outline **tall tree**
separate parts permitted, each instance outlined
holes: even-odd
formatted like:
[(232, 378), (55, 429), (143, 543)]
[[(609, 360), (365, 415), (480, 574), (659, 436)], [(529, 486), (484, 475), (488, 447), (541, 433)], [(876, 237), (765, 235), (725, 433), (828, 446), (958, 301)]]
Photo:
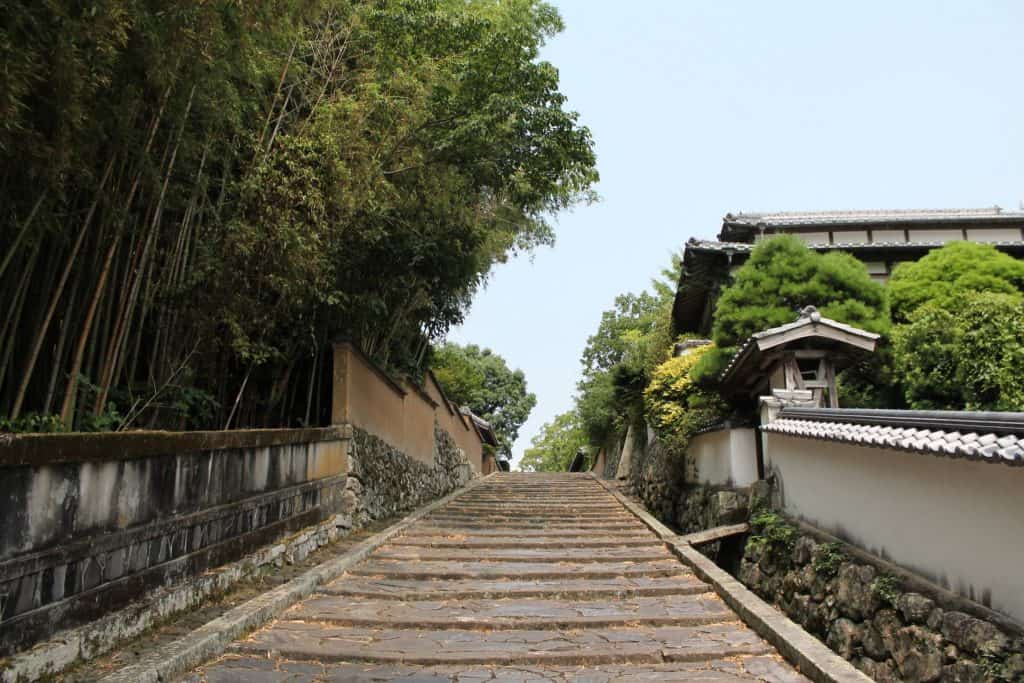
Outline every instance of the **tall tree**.
[(89, 4), (57, 0), (11, 7), (0, 30), (0, 198), (0, 416), (47, 412), (58, 404), (67, 427), (100, 424), (116, 403), (134, 424), (196, 427), (292, 424), (314, 420), (322, 411), (315, 386), (328, 339), (345, 335), (393, 370), (420, 373), (430, 345), (460, 320), (494, 263), (553, 241), (552, 214), (591, 197), (597, 176), (591, 136), (559, 92), (557, 70), (538, 58), (540, 47), (563, 27), (556, 10), (540, 0), (380, 0), (266, 0), (254, 3), (106, 1)]
[(473, 345), (462, 346), (449, 343), (438, 348), (435, 352), (431, 363), (433, 371), (450, 399), (471, 409), (474, 413), (488, 421), (494, 429), (499, 441), (499, 451), (507, 457), (511, 457), (511, 449), (518, 436), (519, 429), (526, 420), (536, 403), (536, 396), (528, 391), (524, 373), (520, 370), (511, 370), (504, 359), (490, 350)]
[(525, 450), (520, 466), (524, 471), (567, 471), (578, 450), (587, 446), (588, 438), (577, 413), (574, 409), (556, 416), (552, 421), (544, 424), (538, 434), (533, 437), (531, 447)]

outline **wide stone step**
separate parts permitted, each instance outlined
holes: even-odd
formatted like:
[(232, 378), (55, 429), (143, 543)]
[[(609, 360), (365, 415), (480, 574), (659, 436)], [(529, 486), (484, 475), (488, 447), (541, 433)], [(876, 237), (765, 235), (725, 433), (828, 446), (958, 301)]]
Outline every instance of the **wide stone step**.
[(621, 504), (612, 496), (580, 496), (568, 497), (564, 495), (549, 499), (495, 498), (468, 498), (460, 497), (450, 502), (448, 506), (499, 507), (558, 507), (562, 506), (579, 507), (593, 507), (606, 508), (617, 507), (621, 509)]
[[(332, 662), (313, 667), (318, 674), (315, 680), (336, 683), (344, 681), (422, 683), (482, 683), (487, 681), (543, 683), (547, 681), (566, 682), (593, 681), (621, 683), (647, 681), (699, 681), (705, 683), (809, 683), (808, 679), (797, 673), (776, 654), (739, 656), (692, 662), (678, 662), (638, 665), (629, 663), (607, 664), (589, 664), (584, 671), (577, 665), (492, 666), (475, 664), (420, 666), (400, 663)], [(286, 671), (306, 672), (314, 665), (288, 661), (275, 654), (228, 655), (206, 669), (217, 675), (202, 679), (221, 683), (251, 681), (292, 681), (299, 683), (309, 680), (303, 672), (292, 679)]]
[(604, 514), (567, 512), (563, 513), (546, 515), (525, 515), (490, 513), (453, 513), (445, 511), (440, 511), (424, 519), (428, 521), (441, 519), (448, 522), (487, 523), (493, 525), (531, 525), (554, 524), (568, 525), (573, 523), (592, 524), (642, 524), (638, 519), (630, 515), (618, 513), (608, 513)]
[(491, 507), (463, 506), (453, 506), (449, 505), (438, 511), (446, 514), (479, 515), (514, 517), (526, 517), (549, 516), (557, 517), (566, 515), (575, 516), (631, 516), (628, 512), (619, 507), (606, 507), (554, 506), (542, 507), (538, 506), (522, 507), (495, 506)]
[(684, 568), (679, 574), (667, 577), (619, 577), (611, 579), (586, 579), (574, 578), (526, 580), (521, 578), (484, 580), (478, 579), (440, 580), (396, 578), (370, 578), (348, 574), (320, 588), (321, 593), (333, 595), (359, 596), (406, 601), (441, 599), (536, 598), (557, 598), (585, 600), (599, 598), (611, 598), (622, 599), (647, 596), (690, 595), (704, 594), (710, 587)]
[(569, 539), (586, 538), (590, 536), (601, 537), (618, 536), (635, 538), (642, 537), (650, 539), (655, 538), (644, 525), (618, 525), (610, 528), (588, 527), (590, 528), (549, 526), (537, 526), (512, 529), (503, 526), (481, 525), (470, 526), (462, 525), (440, 525), (424, 522), (422, 526), (416, 525), (406, 533), (427, 536), (442, 536), (450, 538), (482, 538), (507, 537), (512, 534), (519, 538), (558, 538)]
[(704, 661), (746, 655), (768, 654), (772, 648), (740, 621), (692, 627), (666, 626), (572, 631), (554, 630), (507, 630), (503, 631), (384, 629), (334, 627), (317, 622), (280, 621), (272, 628), (257, 632), (234, 646), (234, 651), (248, 653), (277, 652), (284, 658), (305, 661), (393, 662), (418, 665), (457, 664), (521, 665), (540, 664), (588, 665), (619, 663), (640, 663), (655, 664), (678, 661)]
[(425, 517), (423, 521), (428, 524), (446, 526), (471, 528), (495, 528), (499, 527), (507, 530), (532, 529), (561, 529), (574, 530), (578, 534), (585, 534), (604, 529), (632, 529), (641, 530), (646, 528), (640, 521), (634, 518), (630, 518), (623, 521), (613, 520), (606, 521), (598, 520), (587, 520), (563, 519), (553, 520), (540, 518), (520, 519), (507, 519), (497, 520), (478, 517), (452, 517), (439, 514)]
[(666, 559), (673, 559), (673, 555), (661, 544), (653, 542), (646, 547), (606, 548), (576, 548), (570, 547), (524, 548), (520, 547), (503, 549), (485, 548), (460, 549), (456, 548), (421, 548), (409, 546), (389, 545), (372, 554), (371, 559), (461, 561), (467, 560), (517, 562), (613, 562), (624, 561), (635, 562)]
[(664, 597), (644, 597), (621, 600), (600, 599), (589, 601), (559, 599), (479, 600), (427, 600), (409, 603), (395, 601), (334, 596), (322, 596), (311, 598), (287, 611), (281, 618), (287, 620), (314, 621), (336, 626), (414, 629), (444, 629), (450, 627), (475, 630), (526, 629), (537, 630), (617, 627), (631, 624), (653, 626), (696, 626), (735, 620), (735, 615), (714, 593), (706, 593), (698, 596), (676, 595)]
[(399, 536), (390, 541), (390, 546), (403, 546), (457, 549), (466, 548), (499, 549), (588, 548), (642, 547), (662, 544), (648, 533), (634, 535), (606, 536), (568, 538), (554, 537), (485, 536), (470, 537), (455, 535), (423, 536)]
[(679, 574), (684, 568), (674, 559), (640, 562), (586, 562), (570, 563), (461, 561), (407, 561), (379, 560), (370, 558), (349, 571), (352, 575), (432, 579), (490, 578), (507, 578), (533, 579), (552, 578), (610, 578), (632, 576), (671, 576)]
[(440, 509), (437, 513), (472, 515), (486, 515), (516, 517), (526, 517), (570, 515), (601, 516), (616, 515), (634, 517), (631, 513), (621, 507), (607, 507), (543, 506), (524, 506), (516, 508), (505, 506), (477, 507), (448, 505)]

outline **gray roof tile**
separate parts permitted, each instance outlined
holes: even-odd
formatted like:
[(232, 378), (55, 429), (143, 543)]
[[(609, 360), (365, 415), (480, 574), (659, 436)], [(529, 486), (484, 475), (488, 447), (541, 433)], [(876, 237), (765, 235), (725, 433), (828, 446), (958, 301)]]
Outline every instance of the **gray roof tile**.
[(728, 214), (724, 220), (731, 223), (755, 225), (763, 224), (767, 226), (820, 225), (828, 225), (862, 223), (885, 223), (902, 222), (974, 220), (1024, 220), (1024, 213), (1016, 211), (1008, 211), (998, 207), (980, 208), (923, 209), (822, 211), (798, 212), (755, 212)]
[(966, 434), (956, 431), (933, 430), (881, 425), (860, 424), (838, 420), (808, 420), (789, 417), (782, 417), (762, 427), (764, 431), (781, 434), (875, 447), (886, 447), (904, 451), (966, 458), (1024, 466), (1024, 435), (970, 432)]

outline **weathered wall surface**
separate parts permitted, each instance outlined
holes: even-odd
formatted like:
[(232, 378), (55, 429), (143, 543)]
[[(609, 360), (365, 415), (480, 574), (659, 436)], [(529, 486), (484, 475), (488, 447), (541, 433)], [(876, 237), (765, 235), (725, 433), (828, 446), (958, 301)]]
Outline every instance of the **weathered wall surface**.
[(921, 575), (952, 591), (1024, 622), (1024, 586), (1019, 569), (1024, 566), (1024, 545), (1021, 541), (1024, 524), (1024, 468), (798, 438), (779, 434), (766, 434), (765, 465), (776, 483), (777, 504), (783, 512)]
[[(209, 570), (252, 553), (247, 572), (286, 556), (298, 558), (370, 521), (407, 512), (466, 484), (474, 470), (453, 437), (437, 423), (431, 425), (430, 463), (414, 458), (373, 434), (346, 426), (329, 429), (37, 436), (9, 438), (0, 447), (0, 513), (7, 522), (0, 526), (0, 657), (22, 649), (58, 631), (84, 624), (133, 603), (132, 609), (92, 629), (80, 628), (67, 662), (101, 652), (175, 610), (192, 608), (224, 582), (205, 582)], [(176, 585), (184, 588), (148, 607), (141, 603), (158, 589)], [(241, 579), (246, 571), (237, 570), (226, 575)], [(272, 543), (280, 552), (264, 552)]]
[(435, 424), (432, 464), (428, 465), (410, 457), (381, 439), (362, 430), (355, 429), (351, 446), (350, 457), (351, 466), (345, 491), (342, 495), (341, 513), (351, 516), (352, 524), (358, 527), (368, 521), (407, 511), (447, 494), (467, 483), (473, 476), (471, 466), (450, 434)]
[(483, 472), (483, 440), (470, 420), (460, 412), (444, 395), (432, 374), (428, 373), (423, 387), (392, 379), (349, 343), (338, 343), (334, 349), (332, 423), (349, 424), (377, 436), (412, 458), (428, 466), (433, 464), (434, 425), (439, 425), (464, 452), (475, 473)]
[(236, 559), (291, 532), (323, 522), (340, 509), (348, 469), (346, 429), (326, 429), (172, 433), (78, 434), (7, 437), (0, 447), (0, 517), (5, 521), (0, 527), (0, 656), (51, 634), (57, 628), (70, 627), (124, 605), (156, 587), (167, 585)]
[(870, 563), (850, 560), (838, 543), (820, 543), (808, 534), (776, 532), (753, 538), (747, 543), (738, 576), (742, 582), (877, 681), (933, 681), (1024, 681), (1024, 638), (963, 610), (971, 606), (938, 602), (942, 598), (908, 590), (901, 580)]

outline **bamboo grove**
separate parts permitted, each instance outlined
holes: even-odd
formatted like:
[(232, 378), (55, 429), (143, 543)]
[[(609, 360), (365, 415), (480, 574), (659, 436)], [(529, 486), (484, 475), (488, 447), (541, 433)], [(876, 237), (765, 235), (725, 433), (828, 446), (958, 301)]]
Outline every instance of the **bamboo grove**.
[(535, 0), (101, 0), (91, 2), (6, 2), (0, 27), (0, 271), (0, 415), (8, 429), (218, 428), (312, 424), (322, 415), (324, 352), (332, 340), (345, 336), (394, 370), (415, 375), (428, 362), (431, 344), (458, 322), (494, 263), (553, 240), (549, 219), (558, 210), (590, 199), (596, 174), (592, 139), (558, 91), (558, 71), (538, 58), (538, 50), (562, 25), (554, 9)]

